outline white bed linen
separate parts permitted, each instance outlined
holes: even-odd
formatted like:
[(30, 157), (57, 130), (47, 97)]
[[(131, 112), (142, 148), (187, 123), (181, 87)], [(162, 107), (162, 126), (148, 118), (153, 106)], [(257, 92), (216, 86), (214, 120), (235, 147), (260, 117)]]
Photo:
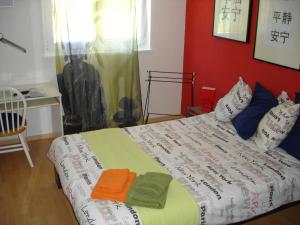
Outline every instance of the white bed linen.
[[(218, 122), (215, 118), (214, 113), (194, 117), (154, 124), (132, 127), (124, 129), (131, 139), (143, 148), (146, 153), (169, 171), (171, 175), (181, 182), (192, 195), (198, 204), (200, 213), (200, 224), (226, 224), (241, 221), (269, 211), (289, 202), (300, 200), (300, 162), (280, 149), (269, 151), (260, 150), (252, 140), (245, 141), (238, 137), (231, 123)], [(80, 224), (122, 224), (142, 224), (135, 208), (128, 208), (123, 205), (108, 201), (96, 202), (89, 199), (90, 193), (103, 169), (102, 163), (98, 161), (83, 138), (78, 134), (61, 138), (54, 141), (48, 155), (55, 165), (61, 179), (63, 188), (73, 207)]]
[(216, 121), (214, 113), (184, 119), (145, 126), (134, 127), (126, 129), (131, 138), (137, 143), (153, 158), (163, 166), (188, 189), (198, 203), (201, 216), (201, 224), (226, 224), (241, 221), (271, 210), (289, 202), (300, 200), (300, 162), (280, 149), (265, 151), (257, 147), (253, 140), (245, 141), (238, 136), (231, 123), (224, 123)]
[(48, 153), (49, 158), (54, 164), (59, 175), (62, 187), (65, 194), (69, 200), (72, 206), (77, 219), (80, 225), (138, 225), (142, 224), (135, 208), (133, 207), (127, 207), (122, 203), (110, 201), (95, 201), (89, 198), (92, 190), (104, 169), (102, 163), (97, 158), (81, 135), (76, 134), (74, 135), (68, 135), (55, 139), (52, 144)]

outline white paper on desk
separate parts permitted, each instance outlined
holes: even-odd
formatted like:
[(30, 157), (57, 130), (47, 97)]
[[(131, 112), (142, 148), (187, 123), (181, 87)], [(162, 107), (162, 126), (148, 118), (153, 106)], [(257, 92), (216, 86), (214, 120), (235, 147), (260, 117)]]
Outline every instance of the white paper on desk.
[(36, 88), (31, 88), (33, 89), (29, 89), (29, 93), (25, 95), (25, 98), (30, 98), (45, 97), (46, 95), (46, 93)]

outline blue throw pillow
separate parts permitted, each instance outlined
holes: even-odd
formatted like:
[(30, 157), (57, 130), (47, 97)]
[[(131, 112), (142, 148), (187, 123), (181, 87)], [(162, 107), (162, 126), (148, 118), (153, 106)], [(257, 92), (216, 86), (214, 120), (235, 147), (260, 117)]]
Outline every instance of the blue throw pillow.
[(258, 83), (256, 83), (255, 90), (254, 94), (250, 103), (245, 109), (232, 120), (232, 123), (240, 137), (246, 140), (247, 139), (254, 135), (257, 129), (259, 123), (262, 118), (269, 110), (279, 104), (275, 96), (268, 90)]
[[(291, 131), (288, 135), (283, 141), (280, 145), (279, 147), (283, 148), (285, 151), (299, 160), (300, 160), (300, 140), (299, 142), (300, 134), (300, 116), (299, 116), (296, 122)], [(296, 93), (296, 103), (300, 103), (300, 93)]]
[(296, 93), (296, 97), (295, 101), (296, 103), (300, 103), (300, 93)]

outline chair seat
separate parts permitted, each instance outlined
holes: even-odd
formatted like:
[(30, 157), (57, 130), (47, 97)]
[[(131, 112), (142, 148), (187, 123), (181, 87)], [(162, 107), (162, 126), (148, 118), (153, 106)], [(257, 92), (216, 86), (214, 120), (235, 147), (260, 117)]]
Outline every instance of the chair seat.
[[(8, 121), (8, 125), (7, 122), (6, 117), (6, 113), (1, 113), (1, 117), (3, 122), (3, 128), (0, 124), (0, 136), (6, 136), (9, 132), (9, 135), (13, 135), (14, 133), (16, 134), (21, 132), (25, 130), (25, 129), (24, 125), (22, 128), (22, 116), (21, 116), (16, 113), (7, 113)], [(18, 116), (19, 118), (19, 125), (18, 122)], [(14, 127), (15, 131), (13, 129)], [(19, 126), (19, 130), (18, 128)], [(4, 132), (6, 133), (3, 133)]]

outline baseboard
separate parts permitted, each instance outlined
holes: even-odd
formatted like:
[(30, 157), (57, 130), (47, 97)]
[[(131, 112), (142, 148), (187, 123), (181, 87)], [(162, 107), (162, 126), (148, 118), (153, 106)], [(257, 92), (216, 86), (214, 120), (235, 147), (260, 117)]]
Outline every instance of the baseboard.
[(185, 117), (183, 116), (159, 116), (157, 117), (153, 117), (148, 119), (148, 123), (156, 123), (166, 121), (178, 119)]
[[(35, 141), (49, 139), (53, 139), (59, 136), (57, 135), (59, 134), (52, 133), (48, 133), (50, 134), (46, 134), (30, 136), (27, 137), (27, 141), (32, 142), (30, 141)], [(16, 139), (13, 139), (9, 140), (1, 141), (0, 146), (5, 145), (10, 145), (19, 143), (20, 142)]]
[(53, 139), (57, 137), (58, 137), (58, 135), (54, 133), (48, 133), (50, 134), (46, 134), (31, 136), (27, 137), (27, 140), (30, 141), (34, 141), (48, 139)]

